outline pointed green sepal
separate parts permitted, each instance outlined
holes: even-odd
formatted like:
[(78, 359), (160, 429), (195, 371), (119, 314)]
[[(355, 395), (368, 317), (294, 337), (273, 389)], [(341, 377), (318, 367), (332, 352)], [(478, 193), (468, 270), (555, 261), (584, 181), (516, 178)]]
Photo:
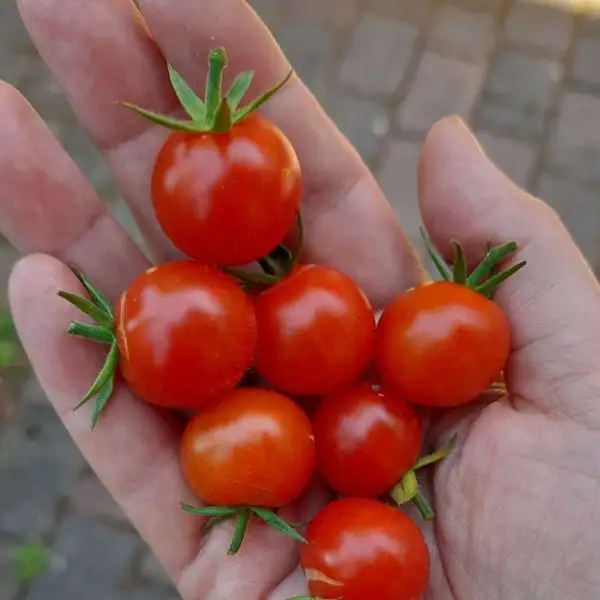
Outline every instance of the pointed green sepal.
[(294, 72), (291, 68), (284, 78), (279, 82), (247, 105), (242, 107), (234, 113), (233, 120), (234, 124), (239, 122), (245, 118), (264, 104), (284, 86), (290, 79)]
[(250, 86), (254, 76), (254, 71), (248, 71), (242, 73), (237, 76), (227, 93), (226, 97), (230, 105), (233, 112), (235, 112), (244, 96), (247, 92)]
[(176, 95), (184, 109), (194, 123), (205, 125), (206, 117), (206, 108), (204, 103), (193, 91), (178, 72), (169, 63), (168, 70), (171, 83)]

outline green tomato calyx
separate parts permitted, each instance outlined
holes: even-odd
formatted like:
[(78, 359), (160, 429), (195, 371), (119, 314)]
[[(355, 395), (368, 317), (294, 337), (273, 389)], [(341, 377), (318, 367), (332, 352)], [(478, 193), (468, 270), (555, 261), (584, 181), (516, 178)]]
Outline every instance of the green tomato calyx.
[(189, 117), (188, 119), (181, 119), (148, 110), (127, 102), (121, 102), (124, 106), (155, 123), (173, 130), (191, 133), (222, 133), (226, 132), (264, 104), (288, 82), (294, 73), (291, 69), (282, 80), (247, 104), (240, 105), (252, 82), (254, 75), (253, 71), (242, 72), (236, 78), (227, 92), (223, 96), (223, 73), (228, 64), (227, 54), (223, 46), (212, 50), (209, 55), (209, 66), (206, 85), (205, 98), (201, 100), (171, 64), (167, 65), (171, 83), (181, 105)]

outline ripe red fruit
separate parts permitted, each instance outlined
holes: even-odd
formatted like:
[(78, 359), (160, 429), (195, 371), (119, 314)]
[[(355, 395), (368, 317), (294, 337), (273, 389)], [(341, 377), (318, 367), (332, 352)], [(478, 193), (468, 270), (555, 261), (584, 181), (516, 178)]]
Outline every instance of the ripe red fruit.
[(232, 388), (240, 381), (252, 360), (256, 339), (256, 325), (252, 305), (235, 280), (216, 269), (193, 261), (184, 260), (166, 263), (150, 269), (137, 278), (123, 294), (117, 303), (115, 313), (116, 333), (120, 354), (120, 370), (129, 386), (144, 399), (151, 403), (172, 408), (191, 408), (199, 406), (205, 399)]
[(297, 157), (289, 141), (275, 125), (253, 113), (224, 133), (197, 133), (173, 132), (158, 153), (152, 176), (152, 200), (158, 220), (164, 232), (184, 254), (208, 264), (229, 265), (243, 265), (268, 254), (284, 237), (295, 221), (299, 207), (301, 194), (301, 174)]
[(319, 395), (331, 392), (348, 384), (361, 375), (371, 358), (375, 331), (374, 315), (367, 298), (357, 285), (346, 275), (332, 268), (314, 265), (301, 265), (288, 277), (256, 297), (254, 303), (258, 329), (258, 339), (255, 366), (258, 374), (278, 388), (290, 394), (305, 395)]
[(504, 313), (495, 303), (465, 286), (450, 282), (436, 282), (417, 287), (397, 297), (385, 310), (379, 322), (376, 339), (375, 354), (377, 368), (384, 382), (403, 397), (416, 404), (443, 407), (457, 406), (472, 401), (495, 380), (505, 365), (510, 350), (510, 325)]
[(324, 507), (309, 525), (306, 536), (308, 544), (301, 546), (301, 564), (306, 574), (310, 596), (315, 598), (353, 600), (418, 600), (424, 593), (428, 583), (429, 573), (429, 552), (420, 529), (403, 513), (374, 499), (347, 498), (334, 502)]
[(395, 394), (388, 391), (376, 391), (369, 383), (359, 383), (324, 398), (317, 408), (313, 420), (313, 425), (317, 454), (317, 468), (326, 483), (341, 494), (347, 496), (377, 497), (389, 491), (415, 463), (421, 450), (422, 432), (420, 420), (415, 410)]
[(314, 467), (315, 458), (314, 441), (310, 422), (302, 410), (290, 399), (273, 391), (259, 388), (239, 388), (202, 407), (188, 424), (181, 442), (181, 468), (190, 488), (207, 503), (216, 506), (240, 506), (279, 507), (289, 503), (300, 495), (310, 480)]

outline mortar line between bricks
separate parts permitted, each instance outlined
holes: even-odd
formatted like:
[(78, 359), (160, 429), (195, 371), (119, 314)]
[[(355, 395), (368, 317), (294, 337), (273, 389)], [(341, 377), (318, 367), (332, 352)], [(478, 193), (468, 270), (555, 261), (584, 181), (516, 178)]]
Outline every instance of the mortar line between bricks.
[(476, 102), (472, 106), (469, 116), (475, 130), (481, 114), (482, 107), (488, 96), (487, 90), (490, 79), (493, 66), (497, 58), (505, 47), (505, 28), (508, 17), (517, 0), (509, 0), (502, 3), (496, 15), (493, 29), (494, 33), (494, 41), (488, 53), (483, 75), (482, 80), (482, 86)]
[[(421, 24), (416, 27), (418, 33), (412, 53), (406, 67), (405, 75), (398, 87), (389, 97), (383, 105), (389, 124), (389, 128), (378, 149), (373, 155), (371, 162), (372, 173), (376, 173), (380, 170), (384, 158), (392, 140), (396, 138), (403, 139), (415, 138), (410, 133), (406, 135), (403, 131), (400, 122), (396, 117), (397, 111), (405, 101), (415, 81), (420, 63), (426, 50), (429, 37), (436, 15), (440, 7), (436, 3), (432, 3), (430, 12)], [(419, 141), (423, 142), (423, 135)]]
[(557, 119), (561, 102), (565, 95), (569, 79), (569, 74), (572, 68), (575, 56), (575, 50), (576, 42), (579, 36), (582, 21), (580, 15), (575, 15), (571, 29), (568, 46), (561, 63), (562, 67), (561, 77), (552, 96), (551, 102), (547, 109), (543, 119), (543, 124), (541, 133), (539, 137), (537, 150), (532, 169), (528, 179), (530, 189), (537, 193), (541, 176), (544, 171), (548, 170), (548, 156), (549, 144), (557, 125)]

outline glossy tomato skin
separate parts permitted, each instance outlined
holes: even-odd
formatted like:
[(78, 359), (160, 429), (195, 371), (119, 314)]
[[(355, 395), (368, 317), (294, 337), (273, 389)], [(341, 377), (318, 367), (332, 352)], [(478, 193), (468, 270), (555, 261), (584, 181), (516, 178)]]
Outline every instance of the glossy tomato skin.
[(297, 498), (306, 487), (313, 473), (315, 460), (314, 440), (310, 421), (303, 411), (289, 398), (271, 390), (240, 387), (200, 409), (186, 427), (181, 444), (181, 460), (182, 472), (191, 489), (208, 504), (222, 506), (242, 506), (249, 505), (273, 508), (285, 505)]
[(301, 265), (287, 278), (259, 295), (254, 301), (258, 330), (258, 339), (255, 366), (259, 375), (284, 392), (300, 395), (319, 395), (331, 392), (353, 381), (364, 371), (372, 355), (375, 331), (375, 322), (372, 309), (364, 293), (348, 276), (332, 268), (315, 265)]
[(335, 490), (345, 496), (377, 497), (390, 490), (415, 463), (421, 450), (422, 432), (420, 418), (414, 409), (394, 393), (387, 391), (377, 391), (368, 383), (358, 383), (348, 388), (325, 397), (318, 406), (313, 418), (313, 428), (317, 453), (317, 467), (324, 481)]
[(256, 114), (251, 114), (226, 133), (172, 133), (159, 152), (153, 171), (152, 184), (153, 205), (161, 227), (174, 244), (186, 255), (208, 264), (225, 265), (243, 265), (266, 255), (279, 243), (294, 224), (299, 207), (301, 192), (301, 175), (298, 159), (289, 141), (275, 125)]
[(375, 353), (376, 364), (383, 381), (403, 397), (416, 404), (437, 407), (449, 407), (461, 405), (472, 401), (494, 381), (506, 363), (510, 348), (510, 327), (506, 316), (495, 303), (467, 287), (449, 282), (433, 282), (415, 288), (397, 297), (385, 310), (378, 325)]
[(120, 353), (120, 370), (127, 383), (140, 397), (151, 403), (170, 408), (195, 408), (210, 397), (233, 388), (242, 377), (252, 361), (256, 340), (256, 323), (252, 304), (236, 281), (215, 268), (192, 261), (183, 260), (165, 263), (151, 268), (137, 278), (121, 296), (115, 307), (116, 334)]
[(352, 600), (419, 600), (424, 593), (429, 579), (429, 552), (420, 529), (402, 512), (373, 499), (347, 498), (326, 505), (308, 526), (306, 537), (309, 543), (301, 547), (301, 564), (306, 574), (310, 595), (316, 598)]

